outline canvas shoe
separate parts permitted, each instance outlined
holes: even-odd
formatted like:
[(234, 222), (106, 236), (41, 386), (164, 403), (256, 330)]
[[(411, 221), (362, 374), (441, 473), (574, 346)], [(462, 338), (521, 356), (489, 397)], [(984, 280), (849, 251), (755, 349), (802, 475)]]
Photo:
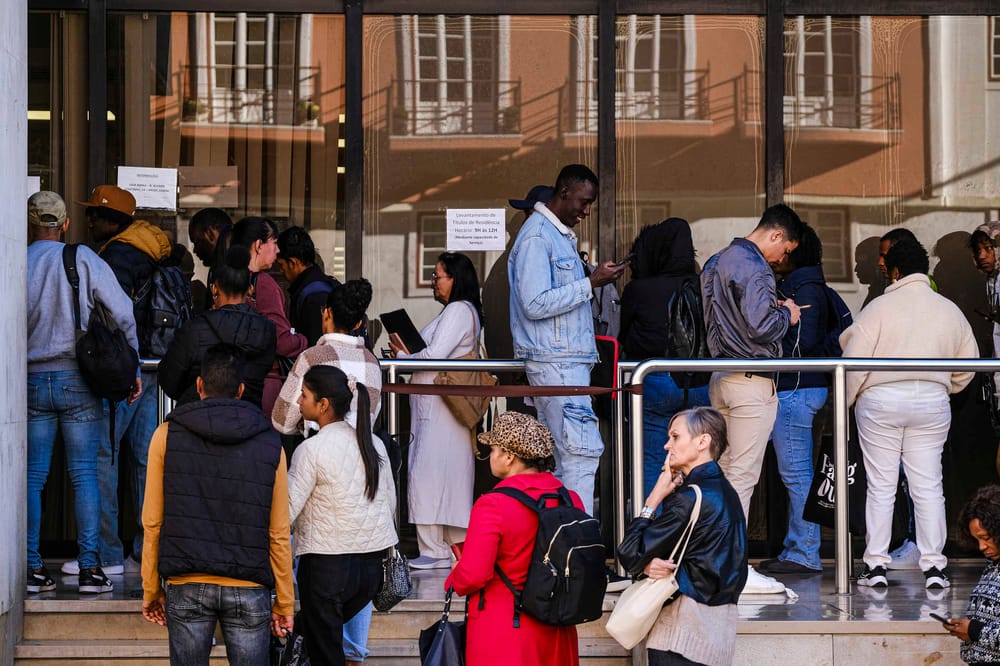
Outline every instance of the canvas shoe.
[(27, 593), (32, 594), (55, 590), (56, 584), (49, 574), (45, 567), (34, 570), (28, 569), (26, 589)]
[(863, 571), (856, 581), (859, 586), (870, 587), (887, 587), (888, 584), (885, 567), (879, 566), (872, 568), (866, 564)]
[(930, 589), (942, 589), (950, 587), (950, 580), (946, 572), (933, 566), (930, 570), (924, 571), (925, 583), (925, 588)]
[(606, 592), (621, 592), (628, 588), (633, 582), (631, 577), (627, 577), (619, 576), (616, 571), (608, 567), (606, 571), (607, 583)]
[[(80, 569), (78, 560), (71, 560), (63, 563), (61, 567), (61, 573), (68, 575), (79, 575)], [(124, 564), (118, 564), (116, 565), (110, 565), (102, 568), (103, 572), (108, 575), (119, 575), (125, 573), (125, 568)]]
[(100, 567), (81, 570), (79, 574), (79, 592), (82, 594), (99, 594), (113, 591), (113, 584)]
[(135, 560), (132, 554), (125, 559), (124, 564), (124, 573), (131, 574), (141, 574), (141, 561)]
[(915, 543), (907, 539), (896, 549), (889, 553), (891, 561), (886, 567), (891, 570), (919, 570), (920, 551)]
[(782, 594), (786, 592), (786, 588), (784, 584), (771, 577), (762, 574), (755, 570), (753, 566), (748, 566), (748, 577), (745, 586), (742, 591), (742, 594)]

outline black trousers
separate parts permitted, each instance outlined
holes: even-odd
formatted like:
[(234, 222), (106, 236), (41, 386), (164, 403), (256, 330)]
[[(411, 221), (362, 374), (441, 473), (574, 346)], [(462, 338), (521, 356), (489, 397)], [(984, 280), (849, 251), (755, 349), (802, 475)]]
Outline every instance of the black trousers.
[(343, 666), (346, 662), (343, 647), (343, 625), (372, 601), (382, 582), (382, 561), (385, 551), (372, 553), (335, 555), (306, 554), (300, 557), (297, 578), (300, 603), (300, 610), (295, 619), (295, 628), (305, 636), (305, 645), (311, 666)]
[(648, 666), (704, 666), (699, 663), (688, 659), (682, 655), (671, 651), (663, 651), (652, 649), (647, 649), (648, 659)]

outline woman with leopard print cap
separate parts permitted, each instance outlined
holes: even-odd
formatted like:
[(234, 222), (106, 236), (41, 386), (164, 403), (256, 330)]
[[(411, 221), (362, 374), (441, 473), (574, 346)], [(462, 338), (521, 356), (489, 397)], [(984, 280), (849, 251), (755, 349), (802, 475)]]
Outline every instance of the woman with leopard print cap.
[[(512, 627), (513, 595), (495, 571), (498, 566), (518, 589), (524, 585), (532, 555), (538, 523), (537, 514), (512, 497), (498, 493), (488, 493), (479, 498), (473, 506), (466, 539), (461, 557), (445, 583), (445, 588), (454, 587), (455, 593), (467, 596), (466, 664), (473, 666), (519, 664), (523, 666), (566, 665), (579, 663), (576, 626), (556, 626), (543, 623), (526, 614), (521, 614), (519, 628)], [(536, 498), (564, 487), (554, 475), (553, 438), (548, 429), (532, 417), (516, 412), (506, 412), (498, 418), (492, 431), (478, 435), (479, 444), (490, 447), (491, 474), (501, 479), (496, 488), (514, 488)], [(579, 496), (570, 490), (574, 506), (584, 509)]]

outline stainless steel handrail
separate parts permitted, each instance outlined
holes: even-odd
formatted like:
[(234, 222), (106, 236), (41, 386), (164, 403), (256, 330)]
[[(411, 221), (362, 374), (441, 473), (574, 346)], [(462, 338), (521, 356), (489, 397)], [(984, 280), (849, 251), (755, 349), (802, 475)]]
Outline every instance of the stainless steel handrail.
[[(687, 371), (766, 372), (789, 371), (833, 372), (834, 405), (835, 533), (836, 548), (835, 583), (836, 594), (847, 594), (849, 590), (850, 554), (850, 538), (848, 529), (847, 484), (841, 482), (847, 475), (847, 426), (846, 383), (847, 371), (958, 371), (991, 372), (1000, 371), (1000, 360), (968, 359), (901, 359), (842, 358), (838, 359), (771, 359), (763, 360), (715, 359), (681, 360), (653, 359), (640, 363), (631, 374), (632, 384), (640, 384), (648, 373), (678, 370)], [(632, 455), (632, 484), (631, 493), (632, 507), (639, 507), (643, 501), (642, 432), (642, 395), (632, 395), (631, 407)]]

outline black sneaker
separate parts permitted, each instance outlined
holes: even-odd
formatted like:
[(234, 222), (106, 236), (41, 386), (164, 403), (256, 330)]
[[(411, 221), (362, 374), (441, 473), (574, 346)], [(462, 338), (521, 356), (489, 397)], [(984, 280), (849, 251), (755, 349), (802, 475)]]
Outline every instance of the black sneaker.
[(885, 567), (879, 566), (872, 568), (866, 564), (862, 573), (857, 580), (858, 585), (866, 587), (887, 587), (888, 583), (887, 580)]
[(935, 567), (932, 568), (924, 572), (925, 580), (925, 588), (930, 589), (936, 588), (941, 589), (950, 587), (950, 581), (946, 572)]
[(45, 567), (34, 570), (28, 569), (26, 589), (27, 593), (32, 594), (55, 590), (56, 588), (56, 583), (49, 575)]
[(628, 588), (632, 583), (631, 577), (625, 577), (618, 575), (614, 569), (607, 567), (606, 569), (607, 583), (606, 592), (621, 592)]
[(85, 594), (97, 594), (109, 592), (113, 591), (113, 584), (100, 567), (81, 569), (79, 576), (79, 592)]

